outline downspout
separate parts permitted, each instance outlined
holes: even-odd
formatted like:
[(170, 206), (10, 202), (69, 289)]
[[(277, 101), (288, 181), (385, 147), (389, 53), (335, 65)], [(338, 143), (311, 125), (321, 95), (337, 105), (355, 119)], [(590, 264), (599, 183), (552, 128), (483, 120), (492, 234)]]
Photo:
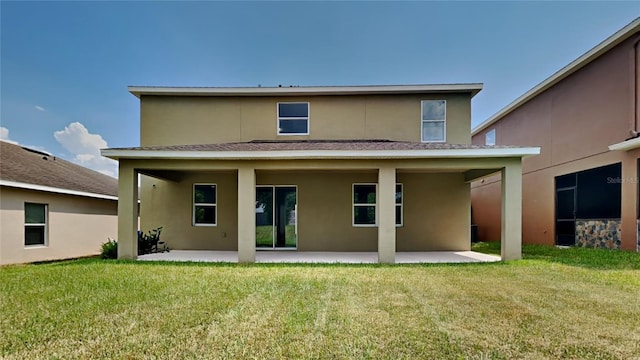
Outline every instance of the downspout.
[(640, 55), (639, 53), (640, 49), (640, 38), (634, 44), (634, 117), (635, 117), (633, 126), (632, 135), (636, 138), (639, 134), (640, 124), (640, 113), (639, 105), (640, 90), (639, 88), (640, 84), (639, 75), (640, 63), (639, 65)]

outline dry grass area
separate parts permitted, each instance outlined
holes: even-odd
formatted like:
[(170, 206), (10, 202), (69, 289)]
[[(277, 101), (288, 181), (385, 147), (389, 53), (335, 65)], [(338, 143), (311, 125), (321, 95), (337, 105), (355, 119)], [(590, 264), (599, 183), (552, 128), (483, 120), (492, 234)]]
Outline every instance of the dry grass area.
[[(408, 266), (299, 265), (259, 265), (160, 263), (142, 263), (96, 260), (86, 260), (0, 268), (0, 357), (8, 359), (92, 358), (119, 359), (187, 358), (329, 359), (333, 358), (436, 359), (540, 359), (544, 358), (605, 359), (640, 359), (640, 254), (601, 252), (610, 261), (592, 261), (593, 251), (533, 250), (538, 253), (516, 262), (491, 264)], [(483, 250), (493, 251), (492, 245)]]

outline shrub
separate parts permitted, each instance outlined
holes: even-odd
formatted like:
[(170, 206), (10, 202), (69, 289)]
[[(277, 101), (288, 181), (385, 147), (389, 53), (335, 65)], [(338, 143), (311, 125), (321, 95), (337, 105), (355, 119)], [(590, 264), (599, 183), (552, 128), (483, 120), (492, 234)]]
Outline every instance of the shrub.
[(160, 236), (162, 229), (164, 228), (161, 227), (151, 230), (146, 234), (142, 231), (138, 231), (138, 255), (142, 255), (147, 254), (158, 251), (158, 245), (160, 241)]
[(106, 259), (117, 259), (117, 252), (118, 246), (117, 241), (109, 238), (107, 242), (103, 243), (101, 247), (101, 258)]

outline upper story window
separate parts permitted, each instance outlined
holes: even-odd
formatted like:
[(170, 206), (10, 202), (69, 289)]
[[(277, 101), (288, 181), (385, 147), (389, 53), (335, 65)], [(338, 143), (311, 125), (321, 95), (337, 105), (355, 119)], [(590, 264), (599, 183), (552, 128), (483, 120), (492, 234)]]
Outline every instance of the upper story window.
[(300, 103), (277, 103), (278, 129), (278, 135), (309, 135), (309, 102), (302, 102)]
[(446, 100), (423, 100), (422, 103), (421, 120), (422, 142), (446, 142)]
[(492, 129), (485, 134), (485, 145), (492, 145), (490, 146), (496, 145), (496, 133), (495, 129)]

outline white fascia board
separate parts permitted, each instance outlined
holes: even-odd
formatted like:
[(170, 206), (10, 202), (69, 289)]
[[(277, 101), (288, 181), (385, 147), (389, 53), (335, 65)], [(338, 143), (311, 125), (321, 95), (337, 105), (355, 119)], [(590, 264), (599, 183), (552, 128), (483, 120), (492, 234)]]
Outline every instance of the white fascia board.
[(640, 137), (632, 139), (623, 142), (611, 145), (607, 148), (612, 151), (626, 151), (633, 150), (639, 148), (640, 148)]
[(4, 180), (0, 180), (0, 186), (4, 186), (24, 189), (63, 194), (87, 197), (117, 201), (118, 197), (103, 194), (99, 194), (74, 190), (52, 187), (19, 182), (10, 181)]
[(538, 95), (556, 84), (565, 78), (587, 65), (617, 45), (630, 37), (640, 29), (640, 18), (637, 18), (626, 26), (606, 39), (602, 42), (578, 58), (555, 73), (519, 97), (473, 129), (471, 135), (473, 136), (492, 125), (511, 112)]
[(139, 98), (142, 95), (165, 95), (188, 96), (267, 96), (276, 95), (280, 96), (285, 95), (334, 95), (357, 94), (402, 93), (445, 92), (471, 92), (474, 96), (483, 88), (483, 84), (479, 83), (467, 83), (463, 84), (432, 84), (410, 85), (384, 85), (362, 86), (320, 86), (298, 87), (165, 87), (143, 86), (128, 86), (129, 92)]
[(277, 151), (168, 151), (146, 150), (102, 150), (102, 155), (115, 160), (122, 159), (172, 159), (253, 160), (281, 160), (304, 159), (405, 159), (428, 158), (447, 158), (526, 157), (540, 154), (540, 147), (521, 147), (519, 148), (475, 149), (416, 150), (299, 150)]

